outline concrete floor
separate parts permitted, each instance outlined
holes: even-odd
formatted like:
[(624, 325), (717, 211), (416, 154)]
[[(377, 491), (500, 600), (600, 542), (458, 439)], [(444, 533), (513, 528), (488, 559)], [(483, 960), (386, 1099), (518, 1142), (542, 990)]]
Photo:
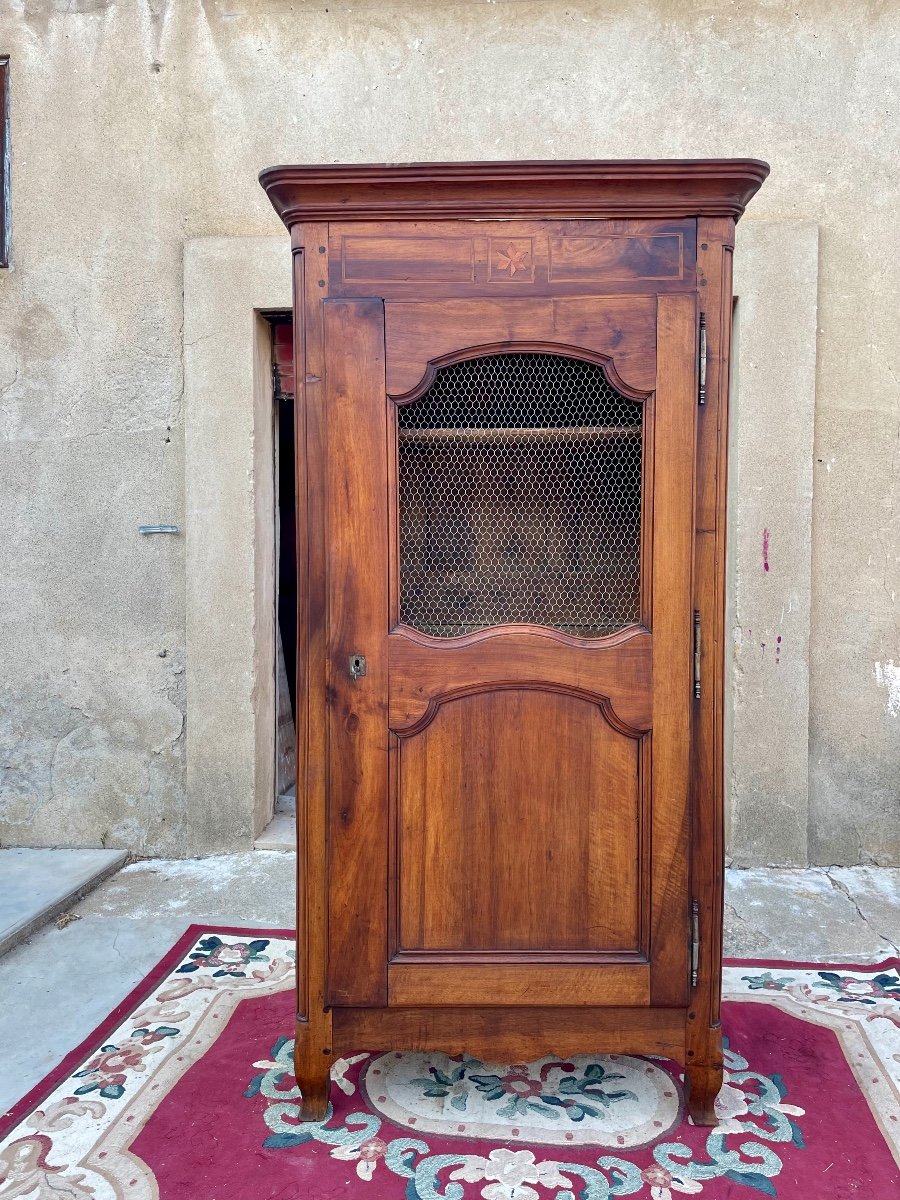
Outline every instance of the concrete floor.
[[(26, 1092), (118, 1004), (191, 923), (288, 928), (293, 927), (294, 857), (291, 853), (256, 851), (244, 854), (187, 861), (148, 860), (132, 864), (97, 888), (70, 912), (76, 919), (59, 928), (53, 922), (0, 959), (0, 1112)], [(872, 961), (898, 953), (900, 941), (900, 869), (834, 868), (830, 869), (728, 871), (725, 954), (737, 957), (783, 957), (803, 960)]]

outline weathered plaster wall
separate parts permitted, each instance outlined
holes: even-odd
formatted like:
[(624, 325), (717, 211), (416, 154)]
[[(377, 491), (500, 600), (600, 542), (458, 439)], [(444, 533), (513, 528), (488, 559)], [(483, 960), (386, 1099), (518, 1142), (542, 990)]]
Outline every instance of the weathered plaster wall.
[[(194, 822), (188, 846), (184, 748), (185, 585), (182, 538), (140, 539), (137, 524), (163, 520), (183, 525), (182, 249), (187, 238), (278, 234), (279, 226), (255, 180), (258, 169), (275, 161), (747, 155), (768, 158), (774, 170), (753, 208), (755, 218), (799, 218), (819, 225), (820, 251), (811, 570), (809, 852), (814, 862), (900, 861), (900, 663), (895, 606), (900, 512), (895, 509), (900, 391), (895, 363), (900, 326), (896, 161), (900, 123), (900, 11), (896, 4), (687, 3), (375, 0), (353, 3), (219, 0), (8, 0), (0, 16), (0, 50), (12, 57), (13, 269), (0, 277), (0, 512), (0, 658), (2, 670), (0, 837), (10, 842), (126, 845), (141, 852), (194, 853), (223, 840)], [(752, 853), (759, 861), (790, 859), (774, 824), (753, 834)], [(757, 813), (778, 800), (776, 772), (749, 786)], [(769, 545), (771, 591), (788, 547)], [(774, 721), (766, 753), (777, 756), (779, 731)], [(743, 621), (757, 620), (749, 584)]]
[(729, 452), (729, 545), (727, 585), (731, 669), (726, 747), (727, 843), (738, 866), (776, 859), (782, 864), (806, 862), (809, 814), (809, 653), (811, 633), (811, 522), (815, 405), (818, 227), (813, 221), (746, 219), (738, 224), (734, 271), (735, 304)]

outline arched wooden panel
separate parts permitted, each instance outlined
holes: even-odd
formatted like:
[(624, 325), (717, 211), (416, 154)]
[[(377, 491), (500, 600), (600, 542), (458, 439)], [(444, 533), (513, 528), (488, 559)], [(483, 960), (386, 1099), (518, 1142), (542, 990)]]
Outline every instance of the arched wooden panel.
[(652, 392), (656, 382), (656, 296), (545, 299), (522, 299), (502, 307), (488, 300), (412, 302), (392, 301), (385, 304), (388, 395), (405, 398), (427, 384), (428, 365), (447, 356), (459, 357), (468, 348), (503, 345), (509, 348), (557, 344), (562, 354), (574, 347), (612, 361), (608, 371), (616, 387), (636, 397)]
[(640, 945), (641, 741), (613, 729), (597, 704), (581, 696), (541, 690), (511, 689), (463, 696), (443, 703), (423, 731), (400, 741), (398, 783), (398, 906), (400, 951), (638, 952)]
[(610, 722), (633, 736), (646, 732), (652, 724), (652, 638), (646, 629), (635, 627), (596, 641), (572, 638), (557, 631), (539, 627), (505, 626), (481, 631), (466, 638), (439, 642), (404, 626), (392, 632), (388, 639), (391, 682), (389, 727), (400, 736), (429, 718), (428, 709), (450, 693), (492, 688), (528, 686), (540, 679), (546, 688), (582, 694), (598, 704), (607, 703)]

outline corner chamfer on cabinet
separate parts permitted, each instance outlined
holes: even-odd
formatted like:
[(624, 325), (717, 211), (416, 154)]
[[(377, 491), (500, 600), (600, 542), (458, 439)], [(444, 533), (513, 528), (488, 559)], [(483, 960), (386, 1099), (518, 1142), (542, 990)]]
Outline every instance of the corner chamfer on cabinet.
[(687, 1055), (704, 1063), (705, 1095), (713, 1094), (701, 1116), (714, 1117), (712, 1105), (721, 1075), (722, 1041), (720, 1018), (724, 869), (724, 792), (725, 588), (727, 454), (732, 315), (732, 269), (734, 246), (734, 221), (720, 218), (698, 221), (698, 287), (707, 316), (707, 375), (706, 402), (699, 412), (694, 587), (694, 604), (702, 623), (701, 674), (704, 683), (694, 716), (692, 791), (692, 891), (698, 899), (700, 942), (697, 983), (693, 991), (688, 1023)]
[(325, 1115), (331, 1060), (362, 1045), (468, 1053), (509, 1062), (580, 1051), (663, 1054), (684, 1063), (693, 1120), (710, 1125), (722, 1076), (720, 1012), (723, 860), (724, 525), (734, 223), (769, 171), (757, 160), (277, 166), (260, 178), (291, 234), (294, 260), (298, 538), (298, 1018), (295, 1063), (307, 1120)]

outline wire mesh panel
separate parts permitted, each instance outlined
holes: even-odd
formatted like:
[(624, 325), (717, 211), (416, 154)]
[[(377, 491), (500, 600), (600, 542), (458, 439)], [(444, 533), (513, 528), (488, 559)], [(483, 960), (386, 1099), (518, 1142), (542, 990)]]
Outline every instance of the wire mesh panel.
[(600, 367), (580, 360), (545, 353), (515, 353), (469, 359), (439, 370), (431, 387), (420, 399), (398, 409), (400, 562), (400, 622), (433, 636), (452, 637), (504, 623), (536, 623), (584, 637), (601, 637), (639, 620), (643, 407), (612, 389)]

